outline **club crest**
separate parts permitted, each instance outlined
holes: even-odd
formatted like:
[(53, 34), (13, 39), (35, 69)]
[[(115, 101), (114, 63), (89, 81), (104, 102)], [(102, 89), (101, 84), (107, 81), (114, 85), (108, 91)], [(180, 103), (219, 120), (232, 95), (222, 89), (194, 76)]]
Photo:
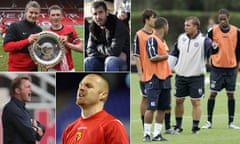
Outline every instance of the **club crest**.
[(77, 132), (76, 135), (76, 142), (77, 142), (81, 139), (82, 135), (82, 132)]

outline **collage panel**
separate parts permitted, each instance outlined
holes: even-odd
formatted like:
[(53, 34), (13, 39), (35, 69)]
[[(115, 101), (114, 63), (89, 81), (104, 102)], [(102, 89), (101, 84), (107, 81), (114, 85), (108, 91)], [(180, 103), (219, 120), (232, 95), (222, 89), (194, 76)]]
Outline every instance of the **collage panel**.
[(240, 7), (237, 1), (213, 0), (194, 1), (186, 0), (171, 0), (165, 1), (151, 0), (36, 0), (0, 1), (0, 118), (0, 144), (12, 143), (17, 144), (26, 143), (49, 144), (72, 144), (76, 143), (93, 144), (113, 143), (134, 144), (156, 141), (164, 141), (164, 143), (184, 144), (188, 143), (201, 144), (213, 144), (238, 143), (240, 124), (239, 118), (240, 112), (238, 102), (240, 80), (239, 71), (240, 50), (239, 41), (240, 32), (238, 28), (240, 24), (238, 20), (240, 16), (238, 11)]
[(0, 52), (0, 62), (1, 64), (0, 71), (16, 71), (20, 72), (25, 71), (68, 71), (83, 71), (84, 30), (83, 5), (83, 0), (74, 0), (64, 1), (53, 0), (49, 1), (45, 0), (37, 0), (33, 1), (25, 0), (21, 0), (17, 1), (0, 1), (0, 43), (1, 47)]
[(108, 0), (104, 1), (84, 0), (84, 10), (85, 32), (85, 50), (84, 67), (84, 71), (120, 72), (125, 71), (125, 72), (130, 70), (130, 20), (131, 22), (130, 16), (131, 0)]
[(129, 143), (130, 137), (130, 73), (89, 73), (85, 72), (79, 73), (62, 73), (58, 72), (56, 75), (56, 96), (57, 100), (56, 109), (56, 116), (57, 126), (56, 130), (57, 144), (92, 143), (97, 143), (101, 144), (106, 143), (122, 143), (126, 144)]
[(240, 80), (239, 71), (240, 67), (239, 62), (240, 51), (239, 38), (240, 33), (239, 28), (239, 7), (234, 2), (226, 1), (217, 3), (213, 0), (203, 1), (176, 0), (164, 1), (152, 0), (148, 1), (140, 0), (132, 0), (131, 11), (131, 36), (132, 50), (131, 83), (131, 143), (136, 144), (156, 141), (160, 143), (164, 140), (164, 143), (184, 144), (188, 143), (201, 144), (222, 144), (230, 142), (234, 143), (238, 143), (238, 136), (240, 128), (239, 116), (240, 112), (239, 106)]
[(2, 72), (0, 75), (0, 117), (1, 115), (0, 124), (0, 143), (3, 144), (11, 144), (9, 143), (20, 144), (34, 143), (38, 142), (38, 144), (55, 144), (56, 136), (55, 130), (56, 128), (56, 119), (55, 114), (56, 108), (55, 85), (56, 87), (55, 78), (55, 73), (12, 73)]

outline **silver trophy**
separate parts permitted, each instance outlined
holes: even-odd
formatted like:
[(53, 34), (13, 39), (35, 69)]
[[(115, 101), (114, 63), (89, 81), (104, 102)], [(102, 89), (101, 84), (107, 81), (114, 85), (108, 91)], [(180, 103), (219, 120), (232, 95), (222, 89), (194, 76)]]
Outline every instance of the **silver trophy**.
[(65, 49), (63, 44), (59, 39), (59, 35), (56, 34), (56, 33), (48, 31), (45, 31), (40, 33), (38, 38), (33, 44), (29, 46), (29, 51), (32, 58), (36, 63), (46, 67), (50, 66), (52, 67), (58, 64), (62, 59), (65, 53)]

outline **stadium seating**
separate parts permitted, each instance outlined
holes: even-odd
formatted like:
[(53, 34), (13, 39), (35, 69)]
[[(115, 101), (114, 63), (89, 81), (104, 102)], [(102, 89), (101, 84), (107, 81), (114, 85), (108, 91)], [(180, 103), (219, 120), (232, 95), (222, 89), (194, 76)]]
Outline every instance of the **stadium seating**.
[[(50, 23), (49, 20), (47, 12), (48, 12), (48, 9), (51, 5), (56, 4), (62, 7), (65, 13), (64, 15), (63, 22), (64, 25), (82, 25), (84, 24), (83, 19), (83, 0), (60, 0), (62, 1), (56, 0), (37, 0), (41, 6), (41, 15), (39, 16), (39, 20), (38, 22), (40, 26), (49, 26)], [(25, 6), (28, 1), (29, 0), (11, 0), (11, 2), (7, 1), (1, 1), (0, 4), (0, 22), (3, 21), (8, 25), (13, 22), (23, 19)]]

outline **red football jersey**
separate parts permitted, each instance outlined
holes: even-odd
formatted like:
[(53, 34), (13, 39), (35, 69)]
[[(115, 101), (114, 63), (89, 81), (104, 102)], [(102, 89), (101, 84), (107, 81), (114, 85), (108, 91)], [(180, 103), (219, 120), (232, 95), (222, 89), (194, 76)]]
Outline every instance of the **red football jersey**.
[(85, 119), (81, 117), (72, 123), (72, 124), (68, 125), (64, 132), (62, 136), (62, 144), (129, 144), (128, 136), (126, 131), (122, 123), (104, 110), (103, 110), (99, 112), (90, 117)]
[[(68, 36), (68, 42), (75, 44), (77, 44), (81, 43), (81, 40), (79, 39), (77, 34), (75, 30), (71, 27), (63, 26), (62, 29), (58, 30), (49, 29), (47, 30), (52, 31), (58, 34), (59, 35), (63, 35)], [(74, 69), (74, 65), (71, 52), (71, 49), (70, 49), (66, 47), (65, 52), (66, 57), (69, 71), (72, 71), (70, 70)], [(60, 63), (58, 64), (54, 67), (52, 67), (58, 71), (64, 71), (60, 69), (62, 68), (61, 67)]]

